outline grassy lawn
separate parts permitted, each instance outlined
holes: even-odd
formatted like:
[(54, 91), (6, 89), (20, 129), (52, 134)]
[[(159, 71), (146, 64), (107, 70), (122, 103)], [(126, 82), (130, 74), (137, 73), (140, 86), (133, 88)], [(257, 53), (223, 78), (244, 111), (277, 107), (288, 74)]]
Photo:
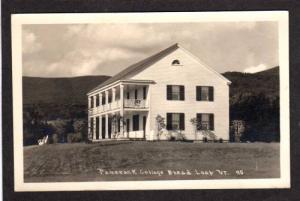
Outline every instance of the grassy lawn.
[(279, 143), (198, 143), (176, 142), (138, 142), (124, 141), (122, 142), (105, 142), (94, 144), (76, 143), (78, 144), (60, 144), (29, 147), (24, 147), (24, 174), (25, 182), (97, 181), (134, 180), (187, 179), (220, 179), (243, 178), (274, 178), (280, 176), (279, 159)]

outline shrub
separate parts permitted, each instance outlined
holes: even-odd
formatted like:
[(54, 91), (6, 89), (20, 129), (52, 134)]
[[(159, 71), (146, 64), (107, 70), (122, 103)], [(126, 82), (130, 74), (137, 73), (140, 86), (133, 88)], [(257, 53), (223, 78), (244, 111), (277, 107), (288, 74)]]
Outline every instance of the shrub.
[(221, 137), (219, 140), (219, 143), (223, 143), (223, 139)]
[(78, 133), (68, 133), (67, 136), (67, 142), (70, 143), (81, 142), (83, 140), (82, 135), (79, 131)]
[(54, 144), (58, 143), (58, 134), (54, 133), (52, 136), (52, 143)]
[(203, 142), (207, 143), (208, 141), (207, 137), (203, 137)]

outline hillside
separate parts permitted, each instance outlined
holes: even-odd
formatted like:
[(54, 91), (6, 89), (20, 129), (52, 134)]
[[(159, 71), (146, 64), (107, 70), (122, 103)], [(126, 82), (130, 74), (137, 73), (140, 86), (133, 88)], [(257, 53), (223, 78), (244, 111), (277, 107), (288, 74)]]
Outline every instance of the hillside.
[(231, 102), (236, 102), (238, 97), (242, 95), (256, 95), (263, 94), (268, 98), (273, 100), (274, 99), (279, 96), (279, 67), (276, 67), (263, 71), (254, 74), (238, 72), (229, 72), (223, 73), (223, 77), (224, 76), (232, 82), (230, 86), (230, 92)]
[(87, 100), (86, 93), (93, 88), (106, 80), (111, 77), (107, 76), (81, 76), (83, 77), (61, 78), (50, 78), (28, 77), (23, 77), (23, 104), (41, 104), (45, 103), (50, 104), (72, 104), (87, 105)]

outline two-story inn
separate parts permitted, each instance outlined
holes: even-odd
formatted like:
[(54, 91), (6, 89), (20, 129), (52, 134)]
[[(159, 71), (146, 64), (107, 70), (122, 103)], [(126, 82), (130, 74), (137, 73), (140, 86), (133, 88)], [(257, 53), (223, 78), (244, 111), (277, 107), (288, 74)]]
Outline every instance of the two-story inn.
[[(214, 70), (202, 62), (195, 56), (177, 44), (175, 44), (158, 53), (128, 67), (111, 78), (104, 82), (88, 93), (88, 106), (89, 138), (95, 141), (110, 139), (138, 139), (145, 140), (170, 139), (166, 136), (180, 135), (189, 140), (203, 140), (204, 131), (214, 135), (216, 139), (229, 140), (229, 86), (231, 82)], [(158, 115), (164, 119), (162, 124), (158, 122)], [(195, 118), (199, 122), (196, 126), (191, 121)], [(164, 133), (158, 128), (165, 125)]]

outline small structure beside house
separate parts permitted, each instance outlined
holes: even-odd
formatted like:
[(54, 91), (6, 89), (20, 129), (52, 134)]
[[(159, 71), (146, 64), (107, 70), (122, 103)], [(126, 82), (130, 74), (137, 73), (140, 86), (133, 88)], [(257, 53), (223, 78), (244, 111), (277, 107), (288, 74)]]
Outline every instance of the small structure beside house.
[[(168, 137), (161, 137), (158, 135), (175, 136), (182, 136), (188, 140), (202, 140), (203, 133), (208, 131), (214, 134), (218, 139), (229, 140), (229, 86), (231, 82), (214, 70), (206, 65), (198, 58), (177, 44), (175, 44), (157, 53), (128, 67), (92, 90), (87, 94), (88, 98), (88, 112), (89, 138), (93, 141), (98, 141), (110, 139), (132, 139), (147, 140), (168, 139)], [(159, 114), (165, 121), (165, 132), (159, 132), (156, 118)], [(196, 129), (196, 136), (194, 126), (190, 121), (193, 117), (202, 123)]]

